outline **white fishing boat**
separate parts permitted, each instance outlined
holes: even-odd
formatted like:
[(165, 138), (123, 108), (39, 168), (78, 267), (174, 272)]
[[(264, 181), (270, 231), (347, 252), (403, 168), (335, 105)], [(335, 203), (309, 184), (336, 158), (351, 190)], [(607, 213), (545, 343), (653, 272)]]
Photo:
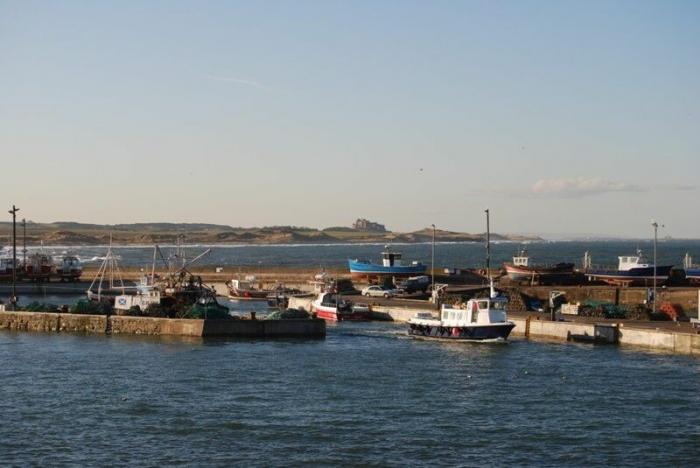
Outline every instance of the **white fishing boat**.
[(497, 295), (492, 288), (490, 297), (471, 299), (465, 303), (460, 302), (453, 305), (443, 304), (438, 318), (434, 318), (431, 312), (422, 312), (409, 319), (409, 335), (419, 338), (459, 341), (505, 341), (516, 324), (507, 319), (506, 308), (507, 298)]
[(489, 273), (490, 295), (486, 298), (474, 298), (464, 302), (460, 301), (451, 305), (443, 304), (437, 319), (429, 312), (420, 312), (408, 320), (409, 327), (408, 334), (417, 338), (456, 341), (505, 341), (514, 327), (514, 323), (508, 320), (506, 312), (507, 298), (496, 293), (490, 274), (490, 238), (489, 209), (486, 210), (487, 238), (486, 246), (487, 250), (486, 269)]

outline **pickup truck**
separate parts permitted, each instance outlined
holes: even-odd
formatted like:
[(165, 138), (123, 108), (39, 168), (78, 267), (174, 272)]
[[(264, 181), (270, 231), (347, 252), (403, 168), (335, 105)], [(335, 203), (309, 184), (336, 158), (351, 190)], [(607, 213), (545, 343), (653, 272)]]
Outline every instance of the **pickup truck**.
[(424, 293), (429, 289), (431, 284), (431, 280), (430, 276), (424, 275), (420, 276), (410, 277), (405, 280), (398, 283), (397, 287), (400, 291), (404, 293), (409, 294), (420, 291)]

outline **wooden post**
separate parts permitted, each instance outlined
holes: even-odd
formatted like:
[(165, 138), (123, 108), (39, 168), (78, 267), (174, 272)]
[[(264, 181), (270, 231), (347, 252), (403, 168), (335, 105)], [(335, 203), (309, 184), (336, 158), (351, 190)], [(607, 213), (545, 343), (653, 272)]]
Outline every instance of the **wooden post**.
[(526, 319), (525, 326), (525, 337), (528, 338), (529, 338), (530, 330), (530, 325), (531, 317), (529, 314)]

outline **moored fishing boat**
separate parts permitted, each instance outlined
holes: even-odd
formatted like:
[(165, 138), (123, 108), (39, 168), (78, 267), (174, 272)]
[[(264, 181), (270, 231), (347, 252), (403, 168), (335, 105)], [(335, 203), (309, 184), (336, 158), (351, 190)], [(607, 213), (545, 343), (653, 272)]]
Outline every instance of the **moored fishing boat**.
[(349, 259), (348, 264), (351, 276), (356, 279), (367, 279), (365, 280), (380, 279), (390, 277), (405, 277), (416, 276), (424, 274), (427, 267), (419, 262), (415, 261), (408, 265), (404, 265), (402, 261), (402, 253), (393, 251), (388, 245), (382, 253), (382, 264), (377, 264), (367, 260)]
[(454, 305), (443, 304), (438, 318), (434, 318), (430, 312), (422, 312), (418, 313), (408, 321), (409, 326), (408, 333), (412, 337), (424, 339), (433, 339), (455, 341), (505, 341), (515, 326), (513, 322), (507, 320), (506, 310), (507, 298), (496, 295), (492, 290), (491, 296), (487, 298), (479, 298), (471, 299), (465, 303), (458, 303)]
[(647, 260), (639, 248), (634, 256), (618, 256), (618, 269), (608, 268), (594, 268), (588, 269), (585, 273), (589, 280), (598, 280), (603, 281), (609, 284), (630, 286), (633, 285), (642, 285), (646, 286), (653, 285), (655, 277), (657, 284), (665, 283), (668, 278), (673, 265), (655, 265)]
[(63, 281), (76, 281), (81, 277), (83, 270), (81, 261), (77, 256), (71, 255), (63, 255), (60, 259), (56, 266), (56, 275)]
[(369, 320), (370, 311), (368, 306), (362, 305), (355, 306), (352, 302), (344, 299), (339, 294), (328, 292), (323, 292), (312, 302), (311, 307), (312, 312), (315, 312), (318, 318), (331, 321), (362, 321)]
[(686, 275), (686, 279), (687, 279), (692, 283), (700, 283), (700, 268), (689, 268), (685, 270)]
[(536, 280), (542, 282), (551, 282), (566, 279), (572, 276), (574, 272), (574, 263), (559, 263), (552, 265), (539, 265), (531, 263), (531, 259), (525, 249), (521, 249), (513, 259), (512, 263), (504, 263), (504, 267), (509, 278), (516, 281), (531, 280)]
[(14, 266), (14, 261), (11, 255), (8, 257), (0, 257), (0, 280), (11, 280), (13, 276)]
[(700, 266), (694, 265), (691, 255), (687, 252), (685, 256), (683, 261), (685, 272), (685, 276), (688, 281), (693, 284), (697, 284), (700, 283)]
[(21, 278), (36, 281), (48, 280), (52, 275), (54, 267), (54, 264), (50, 256), (39, 251), (28, 256), (22, 268), (21, 274)]
[(118, 296), (127, 294), (127, 288), (131, 294), (136, 294), (136, 288), (125, 286), (118, 263), (117, 259), (113, 252), (110, 237), (110, 243), (104, 259), (86, 292), (86, 295), (89, 301), (98, 302), (108, 302), (114, 304), (115, 300)]
[(233, 279), (226, 283), (229, 291), (229, 297), (233, 299), (244, 300), (255, 300), (266, 301), (269, 294), (273, 292), (272, 290), (264, 290), (259, 283), (257, 285), (255, 276), (249, 276), (251, 275), (245, 277), (245, 279)]

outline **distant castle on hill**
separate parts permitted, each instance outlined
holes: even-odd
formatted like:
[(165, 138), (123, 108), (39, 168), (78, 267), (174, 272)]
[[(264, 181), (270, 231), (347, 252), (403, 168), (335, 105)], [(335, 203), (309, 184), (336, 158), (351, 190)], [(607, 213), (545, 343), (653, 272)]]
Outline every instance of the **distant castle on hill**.
[(368, 219), (359, 218), (352, 225), (353, 229), (361, 231), (382, 232), (387, 232), (386, 227), (382, 224), (381, 224), (367, 220)]

